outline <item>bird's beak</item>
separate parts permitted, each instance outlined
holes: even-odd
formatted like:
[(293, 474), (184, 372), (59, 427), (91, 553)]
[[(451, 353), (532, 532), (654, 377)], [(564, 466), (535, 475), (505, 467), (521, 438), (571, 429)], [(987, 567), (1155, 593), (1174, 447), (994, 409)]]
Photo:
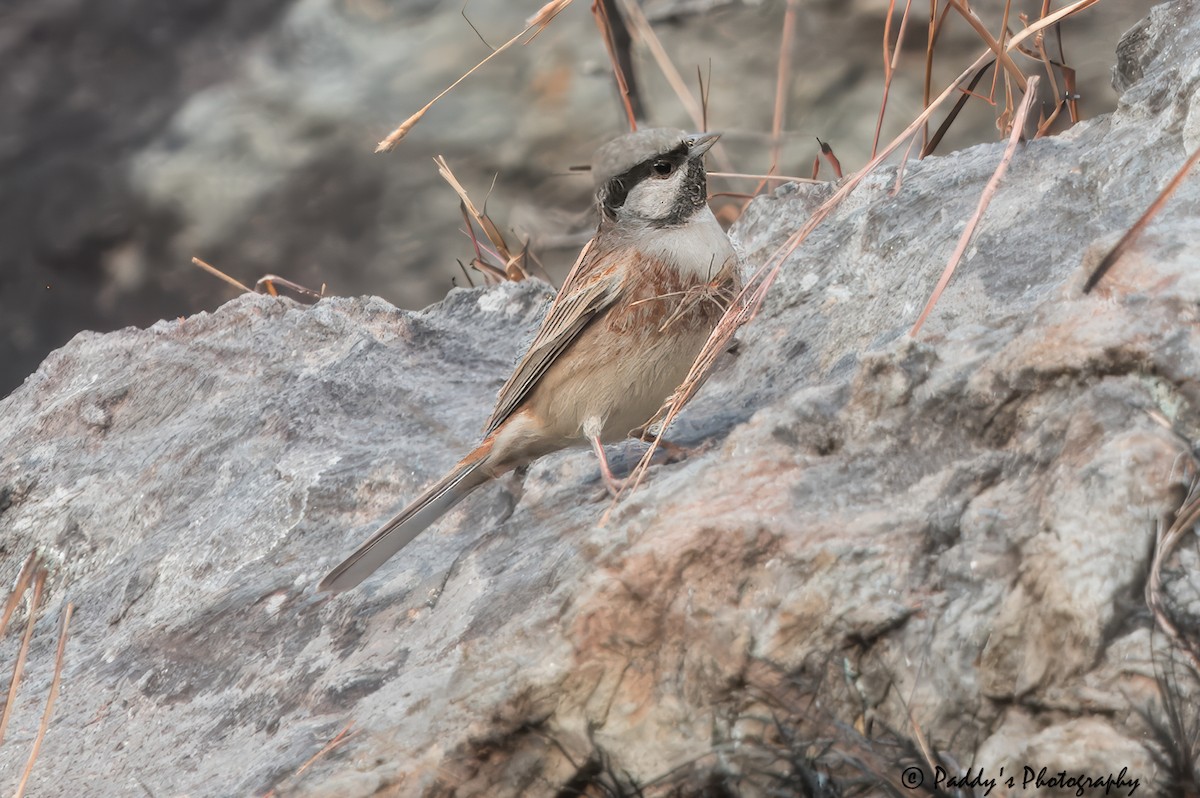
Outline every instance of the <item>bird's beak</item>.
[(703, 156), (716, 142), (720, 137), (721, 133), (697, 133), (688, 137), (690, 142), (688, 156), (689, 160)]

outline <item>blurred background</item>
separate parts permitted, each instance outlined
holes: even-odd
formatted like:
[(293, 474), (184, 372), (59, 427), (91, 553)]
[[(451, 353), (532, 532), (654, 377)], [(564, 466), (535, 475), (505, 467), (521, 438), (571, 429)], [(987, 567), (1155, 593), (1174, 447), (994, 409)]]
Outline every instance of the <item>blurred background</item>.
[[(213, 309), (238, 291), (189, 264), (196, 255), (249, 285), (269, 272), (335, 295), (377, 294), (402, 307), (420, 308), (467, 281), (459, 264), (473, 258), (456, 197), (430, 159), (439, 154), (515, 246), (525, 241), (558, 281), (591, 231), (590, 178), (569, 168), (589, 161), (593, 147), (628, 128), (589, 0), (572, 3), (531, 43), (502, 53), (434, 107), (392, 153), (373, 155), (374, 144), (490, 51), (521, 30), (542, 0), (537, 0), (212, 0), (24, 0), (0, 8), (0, 397), (16, 388), (49, 352), (83, 329), (105, 331)], [(819, 137), (831, 145), (848, 174), (869, 159), (883, 87), (883, 36), (888, 0), (798, 0), (783, 145), (776, 173), (810, 176)], [(739, 172), (761, 173), (772, 167), (771, 132), (785, 0), (644, 0), (642, 8), (693, 93), (699, 67), (709, 85), (708, 125), (725, 133), (726, 157)], [(1083, 119), (1111, 111), (1117, 99), (1108, 79), (1117, 41), (1153, 5), (1147, 0), (1104, 0), (1060, 26), (1067, 63), (1075, 69)], [(890, 94), (881, 141), (886, 142), (921, 110), (929, 3), (916, 1)], [(634, 72), (650, 123), (694, 128), (643, 44), (634, 39)], [(977, 34), (952, 12), (937, 42), (935, 94), (983, 50)], [(998, 138), (995, 108), (971, 101), (938, 152)], [(970, 5), (994, 34), (1000, 30), (1005, 0), (975, 0)], [(755, 180), (710, 180), (710, 192), (751, 193)], [(1013, 1), (1009, 27), (1020, 29), (1019, 11), (1038, 17), (1042, 0)], [(1046, 47), (1057, 57), (1058, 39), (1049, 35)], [(1028, 75), (1039, 71), (1028, 59), (1019, 59)], [(990, 92), (990, 72), (976, 91)]]

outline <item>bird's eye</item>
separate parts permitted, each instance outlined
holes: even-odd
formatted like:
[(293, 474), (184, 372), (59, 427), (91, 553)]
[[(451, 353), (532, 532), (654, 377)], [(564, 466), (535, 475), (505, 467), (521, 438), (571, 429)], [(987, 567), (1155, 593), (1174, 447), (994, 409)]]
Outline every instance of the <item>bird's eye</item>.
[(652, 165), (653, 172), (661, 177), (669, 176), (675, 169), (675, 165), (669, 161), (660, 159), (655, 161)]

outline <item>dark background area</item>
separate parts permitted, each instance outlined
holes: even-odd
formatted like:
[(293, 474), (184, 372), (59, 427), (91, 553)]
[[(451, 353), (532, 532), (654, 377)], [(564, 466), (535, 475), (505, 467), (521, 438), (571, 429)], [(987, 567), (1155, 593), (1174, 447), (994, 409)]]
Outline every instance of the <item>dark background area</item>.
[[(189, 264), (195, 254), (248, 284), (270, 272), (334, 294), (377, 294), (403, 307), (422, 307), (464, 280), (457, 262), (471, 257), (455, 195), (438, 176), (430, 157), (443, 154), (462, 182), (515, 242), (527, 240), (555, 276), (569, 263), (589, 232), (590, 180), (567, 169), (588, 160), (593, 147), (625, 128), (606, 57), (586, 0), (578, 0), (530, 45), (505, 52), (438, 104), (392, 154), (373, 155), (374, 142), (489, 52), (455, 2), (366, 0), (110, 0), (48, 0), (10, 4), (0, 11), (0, 359), (0, 397), (15, 389), (49, 352), (83, 329), (105, 331), (213, 309), (237, 291)], [(887, 0), (811, 0), (800, 4), (781, 173), (808, 175), (818, 137), (831, 143), (848, 172), (860, 166), (869, 154), (882, 87), (881, 41)], [(770, 168), (769, 139), (783, 4), (668, 0), (644, 5), (681, 72), (694, 86), (696, 66), (711, 74), (710, 128), (724, 131), (726, 148), (737, 169), (758, 174)], [(1152, 3), (1107, 1), (1062, 26), (1067, 61), (1077, 69), (1084, 119), (1111, 110), (1117, 97), (1108, 84), (1116, 40)], [(923, 21), (910, 29), (889, 102), (885, 141), (919, 112), (925, 36)], [(493, 48), (518, 31), (541, 4), (471, 0), (464, 13)], [(636, 62), (652, 123), (692, 126), (652, 61), (639, 48)], [(965, 23), (955, 19), (938, 45), (936, 68), (941, 83), (956, 75), (982, 47)], [(996, 139), (993, 109), (973, 102), (943, 149)], [(1003, 1), (972, 3), (992, 31), (998, 28)], [(753, 181), (712, 182), (710, 191), (750, 192)], [(1035, 14), (1040, 2), (1014, 3)]]

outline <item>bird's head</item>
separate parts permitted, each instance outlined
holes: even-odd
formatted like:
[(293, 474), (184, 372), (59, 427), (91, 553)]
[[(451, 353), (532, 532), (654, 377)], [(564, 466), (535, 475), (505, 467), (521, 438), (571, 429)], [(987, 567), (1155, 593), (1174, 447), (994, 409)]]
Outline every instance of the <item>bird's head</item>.
[(707, 204), (706, 173), (703, 164), (703, 156), (720, 136), (716, 133), (692, 134), (669, 128), (651, 128), (626, 134), (600, 147), (593, 156), (592, 167), (598, 204), (605, 219), (609, 222), (639, 224), (656, 227), (670, 227), (684, 224)]

